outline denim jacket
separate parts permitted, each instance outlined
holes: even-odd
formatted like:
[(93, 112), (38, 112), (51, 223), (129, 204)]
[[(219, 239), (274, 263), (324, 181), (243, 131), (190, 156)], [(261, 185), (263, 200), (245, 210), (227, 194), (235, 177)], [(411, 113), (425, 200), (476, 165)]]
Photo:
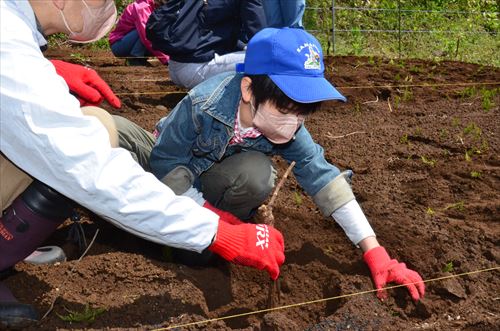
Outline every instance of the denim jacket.
[(294, 174), (300, 185), (312, 197), (324, 215), (330, 215), (338, 208), (355, 198), (348, 182), (352, 173), (348, 171), (341, 173), (339, 169), (325, 160), (323, 148), (315, 142), (304, 125), (299, 128), (291, 141), (285, 144), (274, 144), (262, 135), (256, 138), (245, 138), (243, 143), (229, 146), (229, 142), (233, 136), (236, 114), (241, 97), (240, 83), (243, 76), (232, 72), (217, 75), (193, 88), (188, 94), (171, 112), (168, 116), (161, 119), (157, 124), (156, 129), (159, 135), (151, 154), (150, 165), (155, 176), (161, 179), (178, 167), (186, 167), (191, 171), (196, 181), (200, 175), (215, 163), (233, 154), (252, 150), (261, 152), (267, 155), (279, 155), (289, 163), (295, 161)]

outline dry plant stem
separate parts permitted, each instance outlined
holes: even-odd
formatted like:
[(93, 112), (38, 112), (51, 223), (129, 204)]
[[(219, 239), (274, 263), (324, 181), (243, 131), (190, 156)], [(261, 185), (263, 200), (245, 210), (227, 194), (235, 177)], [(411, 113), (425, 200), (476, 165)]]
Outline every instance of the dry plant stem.
[(268, 308), (273, 308), (277, 307), (280, 303), (281, 299), (281, 290), (280, 281), (278, 278), (276, 281), (272, 281), (269, 283), (268, 292)]
[(392, 112), (393, 111), (391, 106), (390, 99), (391, 98), (387, 98), (388, 108), (389, 106), (389, 111)]
[(295, 165), (297, 163), (294, 161), (293, 160), (285, 172), (282, 178), (276, 187), (274, 192), (273, 193), (271, 198), (270, 201), (267, 206), (271, 209), (278, 194), (286, 179)]
[[(274, 226), (274, 216), (272, 212), (272, 208), (277, 196), (285, 181), (288, 176), (297, 162), (292, 161), (279, 182), (274, 191), (268, 204), (260, 206), (259, 210), (264, 217), (264, 221), (267, 225)], [(280, 303), (280, 282), (278, 278), (276, 281), (272, 281), (269, 285), (268, 296), (268, 305), (271, 309), (276, 306), (274, 298), (275, 297), (274, 293), (277, 293), (277, 298), (276, 303)]]
[(368, 101), (362, 103), (362, 104), (377, 103), (379, 101), (379, 97), (377, 96), (376, 95), (376, 100)]
[[(82, 259), (87, 253), (93, 244), (99, 232), (99, 229), (97, 229), (91, 241), (84, 252), (83, 253), (77, 261), (79, 263)], [(53, 309), (56, 302), (60, 295), (61, 294), (57, 294), (51, 303), (48, 310), (47, 311), (42, 317), (40, 320), (42, 320), (48, 316)], [(70, 269), (69, 274), (73, 273), (76, 267), (76, 265), (75, 265)], [(66, 278), (63, 283), (62, 285), (61, 283), (60, 289), (61, 289), (65, 286), (66, 282), (68, 279)], [(61, 293), (60, 291), (59, 289), (59, 293)]]
[(330, 135), (332, 134), (328, 132), (326, 135), (327, 138), (333, 139), (337, 139), (344, 138), (351, 135), (358, 134), (364, 134), (367, 132), (361, 131), (356, 131), (344, 135), (336, 136)]

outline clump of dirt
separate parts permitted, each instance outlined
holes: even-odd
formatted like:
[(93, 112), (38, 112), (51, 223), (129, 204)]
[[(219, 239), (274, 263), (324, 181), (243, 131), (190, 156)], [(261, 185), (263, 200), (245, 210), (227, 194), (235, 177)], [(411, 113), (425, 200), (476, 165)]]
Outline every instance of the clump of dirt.
[[(56, 266), (15, 265), (17, 273), (5, 281), (21, 301), (33, 303), (43, 315), (57, 295), (53, 312), (30, 330), (77, 329), (150, 329), (177, 326), (211, 319), (215, 321), (189, 325), (185, 329), (248, 330), (477, 330), (496, 329), (500, 324), (498, 298), (500, 283), (498, 270), (480, 271), (498, 268), (500, 258), (498, 221), (500, 213), (499, 186), (499, 69), (457, 62), (429, 62), (418, 60), (393, 61), (377, 58), (337, 57), (326, 59), (327, 76), (348, 99), (347, 103), (327, 102), (322, 109), (308, 118), (306, 124), (315, 140), (324, 147), (326, 159), (341, 168), (354, 170), (353, 189), (382, 243), (391, 255), (419, 272), (427, 282), (427, 296), (415, 305), (404, 288), (390, 289), (388, 300), (381, 302), (374, 293), (369, 271), (362, 261), (361, 251), (352, 245), (333, 220), (322, 216), (291, 175), (281, 190), (273, 207), (276, 226), (285, 234), (286, 260), (281, 273), (281, 305), (288, 308), (252, 314), (267, 307), (269, 277), (265, 273), (216, 260), (209, 268), (195, 268), (172, 263), (161, 247), (134, 237), (110, 225), (87, 211), (83, 211), (83, 225), (88, 242), (99, 228), (97, 239), (86, 256), (78, 262), (80, 252), (65, 241), (70, 225), (62, 226), (48, 242), (63, 245), (71, 259)], [(156, 121), (169, 112), (186, 92), (169, 82), (168, 68), (154, 61), (152, 67), (129, 67), (105, 52), (78, 50), (87, 64), (96, 69), (124, 102), (121, 110), (108, 109), (152, 130)], [(83, 311), (86, 306), (106, 309), (92, 322), (65, 322), (57, 316), (68, 314), (66, 310)], [(71, 48), (48, 52), (48, 57), (74, 60)], [(287, 166), (283, 160), (274, 158), (276, 167), (282, 176)], [(444, 279), (439, 278), (462, 273), (466, 275)]]

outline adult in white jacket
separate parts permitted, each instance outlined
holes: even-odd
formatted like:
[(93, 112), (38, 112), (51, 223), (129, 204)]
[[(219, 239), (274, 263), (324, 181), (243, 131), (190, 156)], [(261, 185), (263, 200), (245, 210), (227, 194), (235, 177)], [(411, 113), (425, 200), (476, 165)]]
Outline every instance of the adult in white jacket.
[[(190, 198), (175, 195), (170, 189), (140, 167), (125, 150), (117, 148), (116, 137), (110, 137), (104, 126), (96, 117), (83, 115), (79, 102), (69, 91), (65, 81), (57, 75), (53, 65), (43, 55), (39, 47), (46, 45), (45, 35), (64, 32), (75, 42), (89, 42), (100, 38), (108, 32), (116, 18), (116, 9), (113, 0), (31, 0), (27, 1), (1, 0), (0, 5), (0, 130), (1, 171), (0, 272), (23, 259), (48, 237), (67, 216), (73, 201), (95, 212), (118, 227), (150, 241), (166, 245), (200, 252), (207, 248), (230, 261), (268, 271), (272, 278), (278, 278), (279, 266), (284, 262), (282, 234), (269, 226), (263, 233), (258, 225), (241, 223), (237, 219), (210, 206), (210, 210), (201, 207)], [(20, 326), (23, 322), (36, 320), (36, 313), (32, 306), (18, 303), (7, 288), (0, 282), (0, 326)], [(267, 238), (266, 246), (257, 245), (262, 234)]]

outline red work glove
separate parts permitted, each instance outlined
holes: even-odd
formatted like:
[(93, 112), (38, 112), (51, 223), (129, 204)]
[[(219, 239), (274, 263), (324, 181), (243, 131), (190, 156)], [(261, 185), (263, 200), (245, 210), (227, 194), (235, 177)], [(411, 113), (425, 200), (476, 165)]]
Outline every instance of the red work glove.
[(273, 280), (277, 279), (280, 272), (279, 268), (283, 263), (285, 259), (284, 252), (284, 242), (282, 234), (277, 230), (270, 226), (263, 224), (249, 224), (243, 223), (235, 225), (220, 220), (218, 226), (218, 230), (213, 243), (207, 248), (227, 260), (236, 264), (252, 267), (261, 270), (265, 269)]
[(79, 100), (81, 106), (94, 105), (99, 105), (105, 98), (112, 107), (121, 108), (121, 102), (113, 92), (106, 82), (99, 76), (95, 70), (82, 66), (58, 60), (51, 60), (56, 70), (57, 74), (61, 76), (66, 82), (70, 90)]
[(425, 295), (425, 287), (422, 278), (417, 272), (407, 268), (404, 263), (400, 263), (396, 260), (390, 258), (384, 247), (380, 246), (369, 250), (363, 254), (364, 260), (370, 269), (375, 286), (379, 290), (377, 295), (380, 299), (384, 299), (388, 296), (384, 290), (380, 290), (388, 283), (392, 282), (406, 286), (413, 300), (417, 301)]
[(231, 213), (217, 208), (211, 204), (207, 201), (206, 200), (203, 206), (203, 207), (210, 210), (215, 213), (220, 217), (220, 220), (230, 224), (235, 225), (244, 224), (242, 221)]

